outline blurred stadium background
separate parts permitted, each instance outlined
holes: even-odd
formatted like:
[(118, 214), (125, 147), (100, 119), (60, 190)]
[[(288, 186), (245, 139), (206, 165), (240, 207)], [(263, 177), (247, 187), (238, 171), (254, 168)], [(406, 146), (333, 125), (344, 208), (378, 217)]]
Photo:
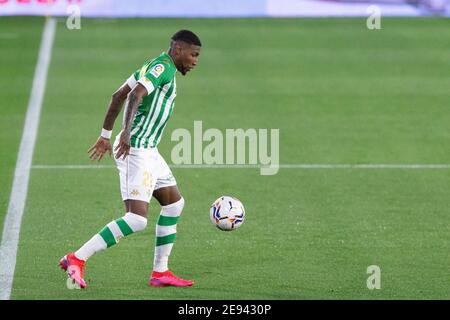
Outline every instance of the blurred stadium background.
[[(449, 123), (450, 81), (450, 0), (323, 1), (319, 0), (163, 0), (140, 1), (101, 0), (0, 0), (0, 162), (0, 228), (3, 232), (0, 250), (0, 298), (8, 299), (449, 299), (450, 233), (448, 195), (450, 187)], [(282, 164), (351, 164), (394, 164), (394, 168), (364, 169), (340, 168), (320, 169), (282, 168), (276, 176), (261, 176), (256, 168), (173, 169), (186, 202), (171, 263), (175, 273), (197, 280), (195, 286), (185, 290), (148, 288), (147, 283), (153, 255), (153, 226), (90, 260), (86, 270), (90, 283), (87, 291), (67, 290), (64, 274), (56, 266), (61, 255), (76, 248), (106, 223), (122, 214), (117, 175), (112, 159), (106, 158), (98, 169), (82, 169), (90, 165), (86, 152), (99, 133), (111, 93), (144, 61), (166, 50), (170, 36), (181, 27), (197, 31), (204, 45), (198, 69), (186, 77), (177, 76), (179, 91), (176, 108), (158, 149), (170, 163), (171, 132), (178, 128), (193, 129), (193, 120), (202, 120), (205, 128), (280, 128), (280, 160)], [(14, 172), (45, 24), (56, 16), (56, 28), (30, 172)], [(238, 196), (247, 208), (247, 222), (233, 233), (218, 232), (208, 220), (209, 204), (221, 194)], [(15, 263), (11, 263), (6, 215), (19, 205), (10, 202), (14, 176), (30, 174)], [(381, 269), (381, 290), (367, 289), (367, 266), (376, 265)], [(81, 29), (69, 30), (66, 23), (71, 4), (80, 7)], [(372, 4), (380, 8), (381, 30), (368, 30), (366, 23)], [(159, 206), (151, 203), (149, 227), (155, 224)], [(70, 164), (81, 169), (63, 168)], [(120, 130), (117, 120), (114, 135)]]
[(383, 15), (396, 16), (444, 15), (448, 16), (450, 12), (449, 0), (378, 0), (374, 1), (354, 0), (250, 0), (243, 1), (235, 0), (226, 1), (218, 0), (207, 1), (199, 0), (188, 0), (184, 1), (172, 0), (155, 0), (145, 1), (133, 0), (127, 1), (109, 0), (3, 0), (0, 3), (1, 15), (43, 15), (62, 16), (67, 15), (67, 7), (72, 4), (79, 5), (84, 17), (285, 17), (289, 16), (296, 17), (312, 16), (316, 17), (331, 16), (365, 16), (367, 7), (371, 5), (379, 5)]

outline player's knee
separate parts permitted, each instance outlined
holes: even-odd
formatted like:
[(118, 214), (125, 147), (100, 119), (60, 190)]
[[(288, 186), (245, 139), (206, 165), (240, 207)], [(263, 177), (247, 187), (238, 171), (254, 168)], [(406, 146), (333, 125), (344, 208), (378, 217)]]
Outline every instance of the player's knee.
[(175, 202), (165, 206), (162, 206), (162, 210), (169, 215), (175, 215), (173, 216), (179, 215), (181, 214), (184, 207), (185, 201), (183, 197), (182, 197), (177, 201)]
[(145, 229), (147, 225), (147, 219), (144, 217), (140, 215), (131, 212), (127, 212), (123, 219), (127, 222), (128, 226), (129, 225), (133, 232), (136, 232), (141, 231)]
[(182, 210), (184, 207), (185, 201), (183, 197), (181, 196), (180, 200), (176, 203), (178, 203), (178, 207)]

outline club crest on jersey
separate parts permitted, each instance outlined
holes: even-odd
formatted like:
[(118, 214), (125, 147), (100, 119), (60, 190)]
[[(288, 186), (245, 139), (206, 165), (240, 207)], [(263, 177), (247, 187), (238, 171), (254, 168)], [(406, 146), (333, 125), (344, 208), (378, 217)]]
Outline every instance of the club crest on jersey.
[(164, 65), (160, 64), (157, 64), (151, 68), (150, 73), (156, 78), (158, 78), (164, 71)]

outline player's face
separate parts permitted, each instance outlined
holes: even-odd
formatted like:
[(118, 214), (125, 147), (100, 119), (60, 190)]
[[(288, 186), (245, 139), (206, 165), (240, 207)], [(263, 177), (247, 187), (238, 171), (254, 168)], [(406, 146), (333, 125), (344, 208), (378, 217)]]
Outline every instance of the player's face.
[(182, 70), (178, 70), (183, 74), (181, 75), (186, 75), (186, 73), (190, 71), (197, 65), (200, 53), (201, 47), (194, 45), (187, 45), (182, 48), (180, 56), (180, 60), (181, 64), (180, 69)]

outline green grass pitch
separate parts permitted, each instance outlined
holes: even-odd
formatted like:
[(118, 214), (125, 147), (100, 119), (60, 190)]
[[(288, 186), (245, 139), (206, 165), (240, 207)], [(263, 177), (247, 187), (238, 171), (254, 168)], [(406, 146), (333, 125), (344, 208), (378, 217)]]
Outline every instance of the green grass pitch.
[[(179, 275), (197, 281), (193, 288), (152, 288), (147, 285), (154, 251), (154, 227), (159, 210), (155, 200), (151, 204), (148, 229), (89, 259), (86, 270), (87, 290), (67, 290), (65, 274), (56, 266), (60, 257), (69, 251), (75, 250), (110, 221), (123, 215), (116, 168), (106, 169), (32, 169), (18, 252), (11, 299), (448, 299), (450, 282), (449, 170), (363, 169), (281, 169), (275, 176), (261, 176), (258, 169), (173, 169), (186, 201), (170, 263), (171, 268)], [(82, 30), (67, 30), (63, 18), (58, 21), (33, 164), (38, 165), (90, 164), (86, 152), (99, 133), (111, 93), (145, 60), (167, 50), (169, 37), (179, 28), (189, 28), (198, 33), (204, 44), (198, 68), (186, 77), (178, 76), (178, 95), (175, 109), (159, 148), (162, 155), (170, 162), (171, 132), (177, 128), (193, 129), (193, 120), (203, 120), (203, 128), (278, 128), (280, 132), (280, 162), (284, 164), (308, 163), (449, 164), (450, 32), (448, 19), (404, 19), (382, 18), (382, 30), (368, 31), (364, 17), (351, 19), (132, 19), (116, 20), (82, 19)], [(4, 219), (44, 20), (40, 18), (0, 18), (1, 78), (0, 123), (2, 128), (1, 147), (0, 222)], [(208, 214), (210, 203), (223, 193), (241, 198), (246, 208), (248, 218), (241, 228), (233, 232), (220, 232), (210, 223)], [(370, 264), (381, 267), (381, 290), (369, 290), (366, 285)], [(113, 166), (113, 160), (106, 158), (102, 163)], [(113, 132), (119, 132), (120, 116)]]

